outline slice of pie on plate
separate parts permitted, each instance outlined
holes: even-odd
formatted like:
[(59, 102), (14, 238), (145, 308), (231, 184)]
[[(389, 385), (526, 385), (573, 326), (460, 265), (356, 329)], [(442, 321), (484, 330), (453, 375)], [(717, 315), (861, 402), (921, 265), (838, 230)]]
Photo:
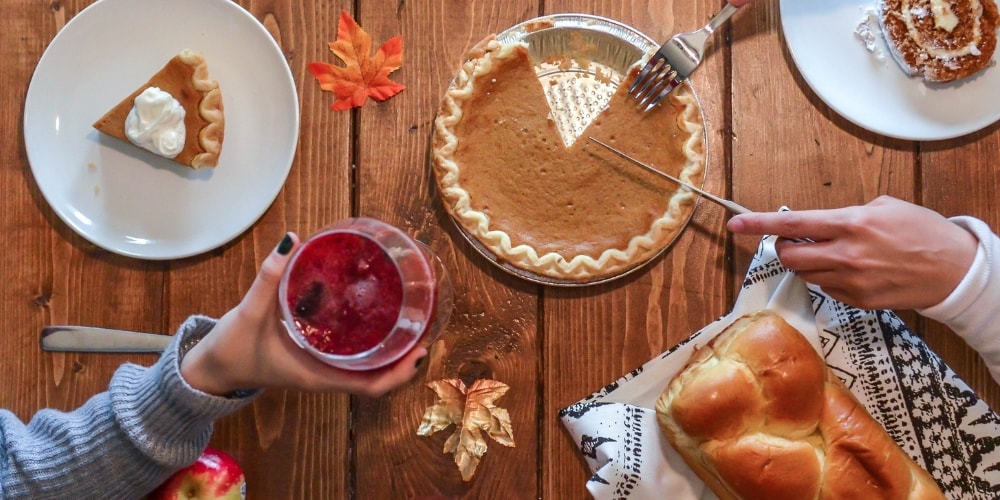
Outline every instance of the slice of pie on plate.
[(445, 95), (435, 125), (433, 144), (434, 170), (445, 207), (461, 228), (493, 253), (498, 260), (520, 269), (561, 282), (586, 283), (612, 278), (649, 260), (670, 244), (691, 216), (696, 196), (672, 182), (625, 161), (586, 138), (590, 136), (610, 144), (647, 163), (697, 185), (705, 163), (704, 127), (701, 111), (692, 90), (685, 84), (670, 95), (669, 101), (648, 113), (642, 113), (625, 91), (635, 74), (634, 68), (607, 105), (571, 146), (566, 147), (554, 122), (543, 89), (524, 44), (502, 44), (490, 37), (471, 51)]
[(223, 142), (225, 124), (221, 91), (217, 82), (210, 78), (206, 61), (201, 55), (189, 50), (185, 50), (170, 60), (144, 84), (120, 102), (93, 124), (94, 128), (108, 135), (137, 146), (191, 168), (213, 167), (217, 165)]

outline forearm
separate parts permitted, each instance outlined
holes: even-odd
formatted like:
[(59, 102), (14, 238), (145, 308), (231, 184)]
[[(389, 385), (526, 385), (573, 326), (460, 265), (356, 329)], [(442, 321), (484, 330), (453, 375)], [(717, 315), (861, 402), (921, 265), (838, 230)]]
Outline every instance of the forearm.
[(223, 398), (208, 395), (192, 389), (181, 377), (179, 367), (183, 346), (200, 339), (215, 323), (207, 318), (191, 318), (182, 327), (160, 359), (149, 368), (127, 363), (118, 369), (111, 380), (108, 391), (94, 396), (83, 406), (71, 412), (60, 412), (50, 409), (39, 411), (26, 426), (10, 412), (0, 412), (0, 468), (0, 485), (3, 497), (114, 498), (139, 498), (161, 482), (174, 471), (194, 461), (208, 444), (214, 420), (238, 410), (252, 398)]
[(918, 312), (928, 317), (942, 322), (947, 325), (981, 355), (995, 380), (1000, 381), (1000, 290), (1000, 240), (984, 222), (970, 217), (958, 217), (951, 219), (956, 223), (974, 233), (979, 240), (979, 246), (975, 260), (971, 268), (955, 290), (943, 302)]

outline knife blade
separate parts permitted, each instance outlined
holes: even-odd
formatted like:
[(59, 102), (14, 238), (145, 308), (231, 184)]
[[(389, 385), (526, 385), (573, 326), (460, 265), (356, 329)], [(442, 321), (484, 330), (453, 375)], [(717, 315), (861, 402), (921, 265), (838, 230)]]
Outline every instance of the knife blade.
[(639, 160), (612, 146), (605, 143), (593, 137), (588, 137), (588, 139), (600, 145), (627, 160), (651, 172), (664, 177), (719, 204), (734, 213), (739, 214), (751, 213), (751, 210), (733, 201), (719, 197), (665, 172), (659, 170), (654, 167)]
[(47, 326), (42, 329), (40, 343), (42, 350), (53, 352), (89, 352), (112, 353), (161, 353), (172, 340), (172, 336), (85, 326), (62, 325), (64, 326)]
[[(736, 214), (740, 214), (753, 213), (751, 210), (731, 200), (722, 198), (686, 182), (672, 175), (657, 169), (651, 165), (645, 163), (612, 146), (592, 137), (587, 137), (592, 141), (600, 145), (623, 158), (651, 172), (664, 177), (690, 190), (695, 192), (720, 205), (732, 212)], [(799, 243), (815, 243), (815, 240), (808, 238), (787, 237), (786, 239)]]

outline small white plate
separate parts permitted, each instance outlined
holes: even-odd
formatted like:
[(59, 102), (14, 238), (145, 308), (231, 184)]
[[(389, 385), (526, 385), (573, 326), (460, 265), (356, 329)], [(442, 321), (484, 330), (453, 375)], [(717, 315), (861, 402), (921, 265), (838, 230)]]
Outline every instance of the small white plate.
[[(968, 78), (947, 84), (926, 84), (921, 79), (907, 77), (889, 52), (875, 18), (875, 51), (869, 51), (855, 35), (857, 27), (870, 11), (876, 12), (876, 0), (834, 0), (822, 1), (780, 0), (781, 23), (788, 48), (796, 65), (807, 83), (825, 103), (850, 121), (873, 132), (905, 140), (937, 140), (953, 138), (977, 131), (990, 125), (1000, 119), (1000, 69), (996, 64)], [(998, 62), (995, 52), (993, 62)]]
[[(299, 110), (295, 84), (283, 53), (264, 27), (250, 13), (228, 0), (101, 0), (81, 11), (56, 35), (38, 63), (26, 95), (24, 118), (25, 145), (32, 172), (42, 193), (60, 219), (93, 244), (121, 255), (153, 260), (175, 259), (198, 254), (222, 245), (243, 233), (267, 210), (283, 186), (293, 160), (299, 133)], [(91, 124), (145, 81), (183, 49), (191, 49), (205, 55), (211, 77), (220, 83), (226, 115), (225, 139), (218, 167), (193, 170), (97, 132)]]

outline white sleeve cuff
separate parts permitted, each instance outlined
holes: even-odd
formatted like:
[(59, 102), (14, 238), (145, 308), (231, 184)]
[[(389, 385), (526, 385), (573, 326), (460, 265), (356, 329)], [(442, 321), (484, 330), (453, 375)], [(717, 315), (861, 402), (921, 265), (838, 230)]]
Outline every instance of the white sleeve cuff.
[[(954, 290), (944, 300), (939, 303), (924, 309), (917, 309), (918, 313), (926, 317), (948, 324), (960, 318), (977, 300), (986, 288), (988, 284), (990, 262), (987, 253), (987, 246), (990, 240), (986, 239), (960, 217), (949, 219), (974, 234), (980, 240), (974, 260), (966, 274)], [(973, 219), (975, 225), (984, 224), (980, 221)], [(991, 231), (988, 236), (995, 238)]]
[(997, 321), (1000, 316), (1000, 266), (995, 265), (995, 259), (1000, 253), (1000, 239), (985, 222), (972, 217), (962, 216), (949, 219), (974, 234), (980, 240), (976, 256), (969, 270), (952, 293), (941, 302), (928, 308), (916, 311), (922, 315), (941, 322), (950, 328), (982, 356), (995, 380), (1000, 381), (1000, 321)]

